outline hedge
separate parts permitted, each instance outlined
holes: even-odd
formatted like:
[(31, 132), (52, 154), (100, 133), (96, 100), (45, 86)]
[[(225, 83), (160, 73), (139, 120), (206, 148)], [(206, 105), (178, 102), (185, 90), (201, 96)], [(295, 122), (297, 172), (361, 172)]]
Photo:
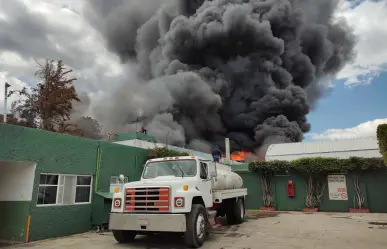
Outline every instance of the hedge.
[(187, 156), (189, 156), (189, 153), (185, 152), (181, 152), (173, 150), (168, 149), (165, 147), (161, 147), (163, 148), (158, 148), (152, 149), (147, 155), (147, 157), (148, 161), (150, 159), (168, 157)]
[(370, 158), (352, 157), (348, 159), (328, 158), (317, 157), (315, 158), (303, 158), (299, 159), (289, 162), (281, 161), (251, 162), (249, 165), (249, 170), (256, 173), (261, 174), (274, 174), (278, 172), (285, 172), (293, 171), (304, 174), (312, 175), (316, 174), (331, 173), (343, 173), (357, 171), (359, 172), (364, 171), (382, 169), (387, 169), (386, 165), (384, 164), (383, 159), (377, 158)]
[(273, 161), (267, 162), (266, 161), (254, 162), (249, 163), (249, 170), (264, 175), (271, 175), (282, 172), (287, 172), (290, 168), (290, 163), (286, 161), (274, 160)]
[(385, 164), (387, 164), (387, 124), (379, 124), (377, 128), (377, 136), (379, 144), (380, 153), (381, 153), (384, 159)]

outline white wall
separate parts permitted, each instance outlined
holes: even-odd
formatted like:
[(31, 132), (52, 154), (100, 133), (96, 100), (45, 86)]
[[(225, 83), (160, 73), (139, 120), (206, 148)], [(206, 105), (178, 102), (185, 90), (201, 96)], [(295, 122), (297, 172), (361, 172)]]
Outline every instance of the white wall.
[(33, 190), (33, 186), (35, 175), (36, 163), (23, 162), (0, 161), (0, 201), (31, 201), (32, 197)]
[(374, 149), (372, 150), (339, 151), (335, 152), (319, 153), (309, 153), (299, 154), (277, 155), (267, 155), (265, 159), (265, 160), (269, 161), (270, 160), (281, 160), (288, 161), (295, 160), (300, 158), (313, 157), (323, 157), (347, 159), (347, 158), (356, 156), (357, 157), (363, 157), (367, 158), (374, 157), (380, 158), (381, 157), (380, 153), (378, 149)]

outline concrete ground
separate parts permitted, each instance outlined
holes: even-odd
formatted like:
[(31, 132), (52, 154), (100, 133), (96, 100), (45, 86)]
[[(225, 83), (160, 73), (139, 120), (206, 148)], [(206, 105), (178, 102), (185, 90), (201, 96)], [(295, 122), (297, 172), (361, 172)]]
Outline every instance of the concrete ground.
[[(210, 237), (202, 248), (207, 249), (251, 249), (255, 248), (274, 249), (348, 249), (387, 249), (387, 214), (370, 214), (326, 213), (307, 214), (299, 213), (251, 213), (245, 223), (239, 226), (222, 227), (213, 231)], [(107, 232), (100, 234), (91, 232), (83, 234), (67, 237), (36, 242), (12, 247), (14, 249), (23, 249), (27, 248), (38, 249), (113, 249), (117, 248), (136, 249), (144, 248), (149, 249), (180, 249), (185, 248), (182, 239), (171, 236), (138, 237), (133, 244), (117, 244), (111, 233)]]

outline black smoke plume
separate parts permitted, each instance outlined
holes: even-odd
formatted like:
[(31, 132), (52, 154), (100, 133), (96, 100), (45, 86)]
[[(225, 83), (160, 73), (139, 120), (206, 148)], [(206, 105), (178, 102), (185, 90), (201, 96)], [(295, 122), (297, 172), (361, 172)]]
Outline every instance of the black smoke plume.
[(230, 138), (232, 150), (253, 150), (270, 143), (302, 141), (304, 133), (311, 129), (306, 117), (327, 88), (326, 84), (354, 55), (355, 36), (345, 21), (335, 19), (333, 15), (339, 1), (329, 0), (216, 0), (212, 1), (142, 0), (112, 1), (113, 7), (106, 1), (90, 1), (90, 12), (100, 14), (103, 25), (99, 27), (107, 42), (108, 48), (120, 56), (122, 63), (127, 65), (128, 73), (120, 85), (103, 103), (93, 107), (97, 119), (114, 131), (127, 129), (139, 116), (146, 117), (145, 123), (149, 134), (153, 134), (162, 142), (168, 134), (169, 143), (201, 150), (206, 150), (216, 143), (223, 147), (225, 136)]

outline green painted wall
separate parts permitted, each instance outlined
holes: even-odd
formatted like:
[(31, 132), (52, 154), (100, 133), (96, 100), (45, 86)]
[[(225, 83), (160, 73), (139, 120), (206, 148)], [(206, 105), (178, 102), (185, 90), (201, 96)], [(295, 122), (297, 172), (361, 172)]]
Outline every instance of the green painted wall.
[(248, 209), (257, 209), (264, 204), (263, 203), (261, 196), (262, 194), (261, 181), (258, 175), (256, 174), (252, 174), (251, 172), (247, 171), (236, 171), (236, 173), (242, 177), (244, 185), (244, 187), (248, 189), (248, 194), (246, 198), (246, 204), (245, 204)]
[(0, 201), (0, 240), (23, 242), (27, 241), (26, 240), (26, 235), (27, 221), (29, 213), (30, 207), (31, 202), (27, 201)]
[(37, 192), (40, 173), (82, 174), (89, 175), (93, 175), (94, 182), (96, 180), (97, 158), (97, 152), (99, 147), (102, 153), (101, 157), (98, 189), (101, 191), (109, 191), (110, 177), (112, 175), (124, 174), (132, 180), (139, 175), (140, 167), (145, 161), (146, 150), (132, 147), (114, 144), (107, 142), (48, 132), (36, 129), (32, 129), (6, 124), (0, 124), (0, 160), (9, 160), (35, 162), (37, 163), (33, 193), (30, 211), (31, 215), (30, 241), (69, 235), (89, 231), (92, 227), (93, 219), (97, 221), (103, 220), (107, 215), (106, 207), (103, 212), (96, 212), (93, 216), (93, 211), (98, 209), (98, 198), (96, 203), (81, 205), (72, 205), (56, 206), (36, 207)]
[(35, 129), (30, 129), (18, 126), (8, 125), (1, 124), (0, 129), (0, 160), (9, 160), (35, 162), (37, 163), (32, 200), (31, 212), (30, 242), (31, 241), (88, 231), (91, 227), (92, 204), (80, 205), (36, 207), (37, 192), (40, 173), (84, 174), (89, 174), (93, 175), (95, 171), (97, 142), (99, 141), (60, 134), (53, 133)]
[(369, 207), (372, 213), (373, 212), (387, 212), (387, 192), (386, 194), (387, 186), (387, 172), (372, 172), (374, 173), (364, 175), (364, 176), (360, 178), (360, 182), (365, 183), (365, 184), (367, 188), (367, 196)]
[[(283, 175), (274, 177), (273, 182), (275, 182), (275, 203), (277, 210), (282, 211), (301, 211), (301, 209), (305, 207), (305, 198), (306, 192), (305, 185), (302, 178), (296, 175)], [(295, 195), (292, 199), (287, 196), (287, 191), (286, 186), (289, 180), (292, 180), (295, 185)]]
[[(127, 176), (129, 181), (134, 181), (139, 179), (142, 171), (142, 165), (145, 163), (146, 159), (147, 150), (110, 143), (101, 141), (100, 143), (101, 157), (100, 178), (98, 182), (98, 187), (97, 191), (105, 192), (109, 192), (110, 180), (110, 176), (117, 176), (121, 174)], [(98, 195), (94, 195), (95, 197), (93, 204), (93, 219), (92, 221), (93, 225), (99, 225), (108, 222), (111, 205), (111, 200), (107, 200)]]
[(85, 232), (91, 230), (92, 208), (92, 204), (87, 204), (85, 205), (69, 205), (45, 207), (36, 207), (32, 209), (30, 236), (30, 241), (52, 238)]
[[(275, 198), (274, 204), (279, 211), (300, 211), (305, 208), (306, 190), (305, 180), (299, 175), (290, 174), (292, 175), (279, 175), (274, 177), (272, 181), (272, 187)], [(384, 193), (387, 188), (387, 172), (374, 172), (370, 173), (367, 173), (361, 176), (359, 182), (360, 187), (365, 198), (365, 207), (370, 209), (371, 212), (387, 213), (387, 195)], [(248, 189), (248, 196), (246, 200), (246, 207), (249, 209), (256, 209), (263, 205), (261, 187), (261, 182), (258, 174), (247, 172), (236, 172), (244, 179), (244, 184)], [(328, 186), (326, 187), (319, 210), (326, 212), (348, 212), (349, 208), (353, 208), (354, 193), (353, 178), (353, 174), (348, 174), (347, 177), (348, 201), (337, 201), (329, 200), (328, 190)], [(295, 185), (295, 198), (290, 198), (287, 196), (286, 185), (289, 180), (292, 180)]]

